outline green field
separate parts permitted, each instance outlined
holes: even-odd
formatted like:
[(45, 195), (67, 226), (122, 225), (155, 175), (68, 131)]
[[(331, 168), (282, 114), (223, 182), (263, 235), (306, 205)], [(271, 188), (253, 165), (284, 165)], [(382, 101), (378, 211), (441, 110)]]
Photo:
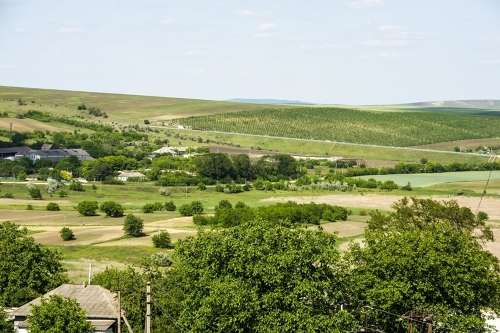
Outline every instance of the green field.
[[(488, 180), (489, 171), (466, 171), (462, 172), (429, 173), (417, 174), (399, 174), (385, 175), (363, 176), (358, 178), (367, 179), (372, 178), (381, 181), (392, 180), (397, 184), (401, 186), (406, 185), (409, 181), (413, 187), (426, 187), (446, 183), (482, 181)], [(500, 171), (493, 171), (491, 177), (492, 180), (500, 180)]]
[(484, 162), (487, 158), (482, 156), (467, 154), (460, 154), (449, 152), (433, 150), (425, 151), (408, 148), (403, 149), (391, 147), (371, 146), (366, 146), (344, 143), (324, 142), (311, 140), (287, 138), (269, 137), (227, 133), (219, 133), (190, 130), (167, 129), (167, 132), (183, 138), (201, 138), (204, 140), (209, 140), (211, 144), (215, 143), (222, 144), (228, 144), (239, 147), (251, 148), (257, 150), (262, 150), (309, 156), (339, 156), (360, 158), (373, 161), (386, 161), (419, 162), (421, 158), (426, 158), (430, 161), (443, 163), (446, 164), (454, 162)]
[(304, 107), (289, 109), (273, 108), (233, 113), (222, 113), (214, 115), (179, 119), (178, 123), (193, 129), (277, 136), (307, 139), (327, 140), (357, 143), (393, 146), (413, 146), (455, 140), (497, 137), (500, 132), (500, 117), (493, 117), (434, 112), (387, 112), (339, 108)]
[[(77, 106), (83, 103), (89, 106), (98, 107), (109, 115), (108, 121), (115, 121), (123, 123), (142, 123), (144, 119), (153, 120), (164, 120), (182, 117), (251, 110), (265, 108), (265, 105), (261, 105), (231, 102), (163, 97), (87, 92), (70, 91), (47, 89), (40, 89), (0, 86), (0, 112), (22, 113), (31, 110), (36, 110), (64, 116), (82, 116), (82, 112), (77, 110)], [(17, 103), (18, 98), (23, 100), (28, 104), (21, 106)]]

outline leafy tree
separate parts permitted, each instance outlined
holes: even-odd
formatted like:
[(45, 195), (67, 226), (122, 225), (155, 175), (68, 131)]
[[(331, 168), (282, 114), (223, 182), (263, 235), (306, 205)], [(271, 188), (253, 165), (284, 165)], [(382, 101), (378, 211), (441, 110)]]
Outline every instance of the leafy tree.
[(196, 167), (196, 170), (200, 175), (217, 180), (221, 180), (227, 178), (233, 178), (235, 174), (234, 166), (230, 158), (226, 154), (220, 153), (211, 153), (202, 155), (195, 158), (194, 162)]
[(81, 161), (75, 156), (70, 156), (61, 160), (55, 165), (55, 169), (61, 171), (67, 171), (71, 172), (74, 176), (78, 176), (79, 174), (80, 169), (81, 165)]
[(192, 201), (191, 204), (191, 210), (193, 215), (198, 214), (202, 214), (204, 210), (204, 209), (203, 205), (201, 201)]
[(42, 199), (42, 195), (40, 189), (37, 187), (33, 185), (26, 187), (28, 188), (28, 192), (31, 198), (33, 199), (40, 200)]
[(67, 299), (57, 295), (51, 295), (49, 299), (43, 298), (40, 305), (33, 305), (31, 312), (28, 318), (29, 329), (31, 333), (93, 333), (94, 331), (92, 325), (86, 319), (86, 313), (79, 305), (76, 300), (71, 299)]
[(291, 228), (281, 225), (269, 226), (269, 222), (257, 220), (234, 228), (200, 233), (198, 237), (179, 241), (173, 267), (162, 284), (165, 288), (158, 300), (174, 320), (172, 324), (184, 331), (223, 332), (341, 332), (354, 331), (358, 325), (351, 314), (340, 309), (339, 304), (347, 298), (344, 270), (335, 242), (335, 236), (315, 231)]
[(216, 209), (223, 209), (232, 208), (232, 204), (227, 200), (221, 200), (217, 206)]
[(69, 190), (74, 191), (82, 192), (86, 190), (84, 188), (82, 184), (82, 183), (76, 180), (72, 180), (69, 185)]
[(249, 180), (253, 179), (253, 169), (249, 156), (244, 154), (238, 154), (240, 155), (236, 155), (232, 156), (232, 160), (234, 167), (236, 176), (241, 177), (239, 178)]
[(175, 211), (177, 207), (176, 206), (174, 202), (172, 201), (168, 201), (167, 203), (166, 201), (164, 207), (166, 211)]
[(157, 234), (153, 235), (152, 240), (153, 243), (156, 248), (170, 248), (173, 246), (171, 240), (169, 233), (166, 231), (161, 231)]
[(124, 211), (123, 207), (119, 204), (113, 201), (106, 201), (100, 204), (100, 210), (106, 214), (106, 216), (115, 217), (121, 217), (124, 215)]
[(193, 214), (192, 210), (192, 206), (189, 204), (184, 204), (179, 207), (179, 213), (183, 216), (192, 216)]
[(60, 211), (60, 208), (58, 204), (53, 202), (51, 202), (47, 204), (46, 209), (48, 211)]
[(132, 214), (130, 214), (126, 216), (123, 229), (126, 235), (134, 237), (139, 237), (143, 235), (144, 235), (143, 230), (143, 220), (140, 218)]
[(13, 333), (14, 331), (13, 323), (9, 321), (7, 321), (7, 317), (5, 312), (3, 308), (0, 305), (0, 332), (3, 333)]
[(67, 227), (63, 227), (60, 231), (60, 236), (63, 241), (67, 241), (74, 240), (75, 238), (75, 236), (72, 230), (71, 229)]
[(98, 208), (98, 205), (97, 201), (81, 201), (83, 202), (79, 202), (77, 206), (77, 210), (81, 215), (86, 216), (95, 216)]
[[(440, 203), (429, 200), (413, 199), (411, 205), (408, 200), (403, 200), (395, 205), (395, 211), (387, 215), (377, 213), (372, 215), (368, 229), (365, 233), (365, 245), (353, 245), (351, 253), (352, 280), (350, 284), (353, 289), (351, 303), (355, 306), (370, 305), (374, 308), (402, 315), (411, 311), (421, 313), (434, 318), (434, 322), (452, 332), (484, 332), (483, 309), (499, 311), (498, 301), (500, 294), (500, 271), (498, 260), (491, 254), (483, 249), (481, 244), (473, 234), (475, 227), (482, 225), (470, 211), (451, 202)], [(393, 316), (378, 312), (369, 318), (371, 323), (377, 325), (379, 329), (392, 332), (406, 332), (406, 327)]]
[(43, 247), (34, 241), (33, 237), (29, 237), (27, 229), (21, 229), (13, 223), (8, 222), (0, 223), (0, 304), (10, 307), (15, 306), (19, 306), (58, 286), (66, 281), (64, 270), (59, 252)]

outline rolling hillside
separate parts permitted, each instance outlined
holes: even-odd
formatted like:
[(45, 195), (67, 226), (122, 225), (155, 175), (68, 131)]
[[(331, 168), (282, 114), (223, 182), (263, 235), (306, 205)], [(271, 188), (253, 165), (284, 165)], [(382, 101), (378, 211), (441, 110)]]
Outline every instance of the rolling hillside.
[(194, 117), (179, 119), (178, 123), (193, 129), (252, 134), (307, 139), (326, 140), (390, 146), (414, 146), (456, 140), (500, 137), (500, 117), (494, 117), (460, 114), (432, 112), (375, 112), (364, 110), (341, 108), (302, 108), (289, 109), (273, 108), (243, 112), (218, 114), (210, 116)]
[[(108, 114), (109, 120), (126, 123), (142, 123), (144, 119), (153, 120), (162, 120), (183, 117), (195, 116), (260, 109), (267, 106), (253, 104), (233, 102), (148, 96), (117, 94), (41, 89), (0, 86), (0, 111), (4, 111), (17, 113), (32, 110), (42, 111), (65, 116), (83, 116), (77, 109), (78, 105), (84, 103), (88, 106), (97, 107)], [(18, 105), (19, 98), (28, 104), (23, 106)]]

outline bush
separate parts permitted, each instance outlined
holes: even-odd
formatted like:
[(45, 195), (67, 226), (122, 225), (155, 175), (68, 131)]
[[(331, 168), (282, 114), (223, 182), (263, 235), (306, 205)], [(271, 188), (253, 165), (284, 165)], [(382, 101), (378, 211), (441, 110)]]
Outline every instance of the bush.
[(85, 216), (95, 216), (98, 208), (98, 203), (95, 201), (83, 201), (79, 203), (78, 202), (77, 208), (76, 206), (78, 212), (82, 215)]
[(174, 211), (176, 210), (176, 206), (174, 202), (172, 201), (167, 201), (169, 202), (165, 202), (164, 207), (166, 211)]
[(76, 239), (74, 234), (72, 230), (71, 229), (67, 227), (63, 227), (60, 231), (60, 236), (63, 241), (68, 241)]
[(102, 184), (111, 185), (123, 185), (126, 183), (122, 181), (113, 177), (106, 177), (106, 178), (102, 180)]
[(148, 204), (145, 204), (142, 208), (143, 213), (147, 213), (148, 214), (150, 213), (154, 213), (155, 209), (154, 204), (150, 203), (146, 203)]
[(33, 210), (33, 206), (30, 204), (29, 203), (26, 207), (26, 210)]
[(224, 192), (224, 186), (220, 184), (217, 184), (215, 187), (216, 192)]
[(58, 204), (53, 202), (51, 202), (47, 204), (46, 209), (48, 211), (60, 211), (60, 208)]
[(121, 217), (124, 215), (124, 211), (123, 207), (119, 204), (113, 201), (107, 201), (100, 204), (100, 210), (104, 212), (106, 216), (115, 217)]
[(0, 197), (5, 198), (14, 198), (14, 195), (12, 193), (8, 192), (5, 193)]
[(83, 186), (81, 182), (74, 180), (70, 182), (69, 186), (69, 190), (74, 191), (82, 192), (85, 191)]
[(179, 213), (184, 216), (191, 216), (193, 215), (192, 208), (190, 204), (184, 204), (179, 207)]
[(198, 190), (203, 191), (205, 191), (207, 188), (205, 184), (204, 183), (200, 183), (199, 185), (198, 183)]
[(394, 181), (390, 180), (386, 180), (388, 181), (383, 182), (381, 186), (380, 185), (380, 189), (384, 190), (388, 190), (389, 191), (398, 189), (398, 186)]
[(197, 225), (210, 225), (215, 224), (216, 220), (212, 217), (205, 216), (201, 215), (194, 215), (193, 218), (193, 223)]
[(221, 200), (216, 208), (217, 209), (221, 209), (232, 208), (232, 204), (227, 200)]
[(407, 191), (412, 191), (413, 189), (410, 182), (408, 182), (407, 185), (401, 187), (402, 190)]
[(38, 187), (34, 186), (29, 186), (28, 188), (28, 192), (32, 199), (40, 200), (42, 199), (42, 195), (40, 190)]
[(58, 193), (59, 197), (64, 198), (62, 197), (67, 197), (67, 195), (68, 195), (66, 191), (62, 190), (61, 189)]
[(137, 217), (132, 214), (129, 214), (125, 219), (124, 225), (123, 229), (126, 235), (134, 237), (138, 237), (143, 236), (143, 221), (141, 218)]
[(191, 209), (193, 214), (202, 214), (204, 210), (203, 204), (199, 201), (193, 201), (191, 204)]
[(171, 248), (172, 246), (171, 239), (169, 233), (166, 231), (161, 231), (157, 234), (153, 235), (152, 240), (153, 243), (156, 248)]

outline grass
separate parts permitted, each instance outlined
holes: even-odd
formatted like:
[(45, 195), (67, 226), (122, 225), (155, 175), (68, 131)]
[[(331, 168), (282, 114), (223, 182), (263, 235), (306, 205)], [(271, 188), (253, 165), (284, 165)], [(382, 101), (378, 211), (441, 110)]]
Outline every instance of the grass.
[[(261, 105), (219, 101), (163, 97), (118, 94), (41, 89), (0, 86), (0, 112), (22, 113), (31, 110), (43, 111), (59, 115), (70, 116), (82, 115), (83, 113), (77, 110), (77, 106), (83, 103), (89, 106), (98, 107), (109, 115), (108, 121), (115, 121), (123, 123), (142, 123), (144, 119), (153, 120), (162, 120), (199, 115), (206, 115), (221, 112), (231, 112), (260, 109), (266, 106)], [(19, 98), (28, 104), (20, 107), (17, 102)]]
[[(405, 185), (409, 182), (414, 187), (424, 187), (447, 183), (465, 182), (474, 181), (485, 181), (489, 175), (489, 171), (467, 171), (463, 172), (455, 172), (435, 173), (413, 174), (399, 174), (385, 175), (363, 176), (359, 178), (368, 179), (373, 178), (379, 181), (393, 180), (397, 184), (401, 186)], [(493, 171), (492, 174), (491, 179), (496, 180), (500, 180), (500, 171)]]
[(428, 151), (424, 151), (409, 149), (400, 149), (389, 147), (374, 147), (362, 146), (351, 144), (344, 144), (282, 138), (264, 137), (237, 134), (205, 132), (201, 131), (189, 130), (168, 129), (166, 131), (172, 135), (177, 135), (183, 137), (202, 138), (204, 141), (209, 140), (210, 144), (230, 144), (234, 146), (278, 152), (311, 156), (336, 156), (351, 157), (372, 160), (401, 161), (404, 162), (419, 162), (421, 158), (426, 158), (430, 161), (443, 163), (462, 162), (474, 162), (485, 161), (485, 157), (475, 155), (457, 154), (450, 152)]
[(341, 108), (302, 107), (290, 109), (272, 108), (231, 113), (221, 113), (214, 115), (179, 119), (178, 123), (193, 129), (276, 136), (309, 139), (340, 141), (344, 142), (393, 146), (413, 146), (455, 140), (479, 138), (486, 138), (498, 136), (498, 128), (500, 128), (500, 117), (476, 116), (457, 113), (425, 112), (386, 112)]

